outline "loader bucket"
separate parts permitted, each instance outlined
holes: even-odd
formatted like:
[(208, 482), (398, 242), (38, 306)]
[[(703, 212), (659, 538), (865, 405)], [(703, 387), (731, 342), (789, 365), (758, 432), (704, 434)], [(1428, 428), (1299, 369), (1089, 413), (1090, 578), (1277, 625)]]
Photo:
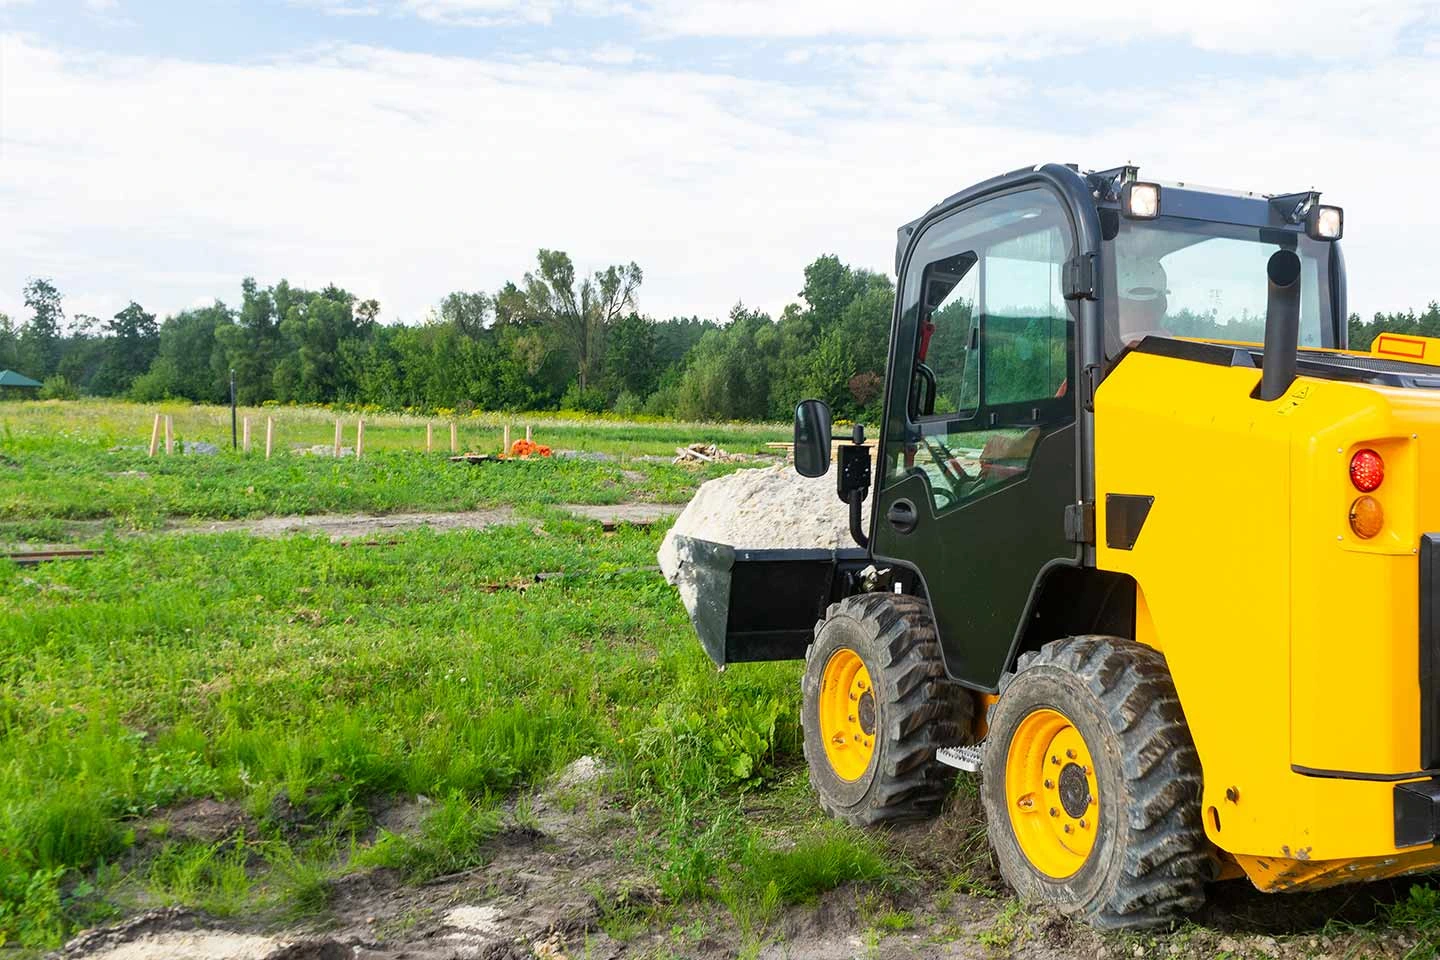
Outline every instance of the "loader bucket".
[(677, 534), (675, 544), (680, 563), (675, 581), (703, 648), (717, 665), (803, 658), (816, 626), (829, 604), (854, 591), (851, 585), (858, 572), (870, 562), (864, 549), (743, 549)]

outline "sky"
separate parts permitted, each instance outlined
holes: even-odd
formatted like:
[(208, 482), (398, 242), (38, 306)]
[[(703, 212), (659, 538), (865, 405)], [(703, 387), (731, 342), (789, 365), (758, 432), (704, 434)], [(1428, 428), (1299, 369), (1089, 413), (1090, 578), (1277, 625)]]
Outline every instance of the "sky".
[(1440, 193), (1431, 187), (1440, 144), (1440, 1), (1126, 4), (789, 0), (0, 0), (0, 310), (21, 321), (26, 278), (49, 276), (66, 296), (66, 312), (108, 317), (134, 299), (161, 316), (219, 298), (236, 304), (243, 276), (316, 288), (332, 282), (382, 304), (382, 319), (417, 322), (450, 290), (494, 290), (533, 267), (538, 248), (566, 249), (584, 272), (634, 260), (646, 274), (638, 305), (648, 315), (722, 317), (738, 301), (776, 313), (799, 294), (804, 266), (821, 254), (891, 274), (896, 227), (951, 193), (1000, 172), (1053, 160), (1095, 170), (1135, 162), (1144, 176), (1276, 193), (1315, 188), (1345, 209), (1351, 309), (1365, 316), (1440, 300)]

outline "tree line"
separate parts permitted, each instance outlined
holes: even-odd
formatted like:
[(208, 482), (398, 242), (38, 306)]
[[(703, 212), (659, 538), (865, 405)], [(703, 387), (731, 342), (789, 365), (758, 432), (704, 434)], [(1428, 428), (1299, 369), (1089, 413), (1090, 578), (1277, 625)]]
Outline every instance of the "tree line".
[[(800, 398), (821, 397), (840, 417), (878, 420), (894, 288), (888, 276), (846, 265), (833, 255), (820, 256), (805, 268), (799, 298), (774, 317), (738, 303), (724, 320), (693, 317), (651, 318), (635, 309), (644, 274), (634, 262), (580, 276), (566, 252), (541, 249), (534, 269), (494, 292), (456, 291), (444, 297), (421, 324), (383, 324), (380, 304), (332, 285), (311, 291), (281, 280), (268, 288), (245, 278), (236, 307), (221, 301), (166, 316), (163, 321), (133, 301), (105, 321), (82, 313), (66, 318), (61, 291), (47, 278), (32, 279), (23, 290), (28, 317), (18, 324), (0, 313), (0, 365), (44, 381), (44, 397), (117, 396), (147, 402), (169, 399), (227, 403), (232, 370), (240, 403), (332, 403), (430, 411), (565, 409), (699, 419), (788, 419)], [(1385, 330), (1440, 337), (1440, 304), (1425, 310), (1349, 317), (1351, 347), (1362, 351)]]
[(803, 396), (825, 396), (843, 417), (877, 413), (894, 286), (888, 278), (823, 255), (806, 267), (800, 297), (776, 318), (738, 303), (724, 320), (678, 317), (655, 319), (636, 310), (643, 273), (634, 262), (580, 275), (564, 251), (540, 250), (534, 269), (496, 291), (454, 291), (443, 298), (420, 324), (382, 323), (380, 303), (334, 286), (309, 291), (282, 280), (268, 288), (247, 277), (235, 306), (222, 301), (158, 318), (133, 301), (107, 321), (81, 314), (66, 318), (62, 293), (49, 278), (32, 279), (23, 290), (29, 316), (19, 325), (0, 313), (0, 365), (44, 381), (45, 397), (116, 396), (147, 402), (168, 399), (227, 403), (232, 370), (240, 403), (333, 403), (420, 410), (563, 409), (704, 419), (786, 419)]

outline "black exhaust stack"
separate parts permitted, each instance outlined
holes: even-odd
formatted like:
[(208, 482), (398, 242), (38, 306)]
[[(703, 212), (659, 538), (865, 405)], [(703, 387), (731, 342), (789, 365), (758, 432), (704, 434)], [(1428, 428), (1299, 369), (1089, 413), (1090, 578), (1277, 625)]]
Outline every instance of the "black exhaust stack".
[(1295, 252), (1281, 249), (1272, 255), (1267, 264), (1268, 292), (1262, 373), (1258, 399), (1272, 401), (1282, 397), (1296, 378), (1300, 315), (1301, 263)]

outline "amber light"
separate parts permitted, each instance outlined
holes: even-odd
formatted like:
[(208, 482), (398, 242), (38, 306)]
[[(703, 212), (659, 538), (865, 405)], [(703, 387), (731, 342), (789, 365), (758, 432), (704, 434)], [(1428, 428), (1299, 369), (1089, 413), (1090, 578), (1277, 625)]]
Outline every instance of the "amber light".
[(1363, 493), (1373, 492), (1382, 484), (1384, 477), (1384, 461), (1376, 451), (1369, 449), (1362, 449), (1353, 455), (1349, 468), (1351, 481), (1356, 488)]
[(1377, 499), (1368, 495), (1357, 498), (1350, 507), (1349, 518), (1351, 529), (1361, 539), (1371, 539), (1381, 531), (1384, 521), (1383, 509)]

